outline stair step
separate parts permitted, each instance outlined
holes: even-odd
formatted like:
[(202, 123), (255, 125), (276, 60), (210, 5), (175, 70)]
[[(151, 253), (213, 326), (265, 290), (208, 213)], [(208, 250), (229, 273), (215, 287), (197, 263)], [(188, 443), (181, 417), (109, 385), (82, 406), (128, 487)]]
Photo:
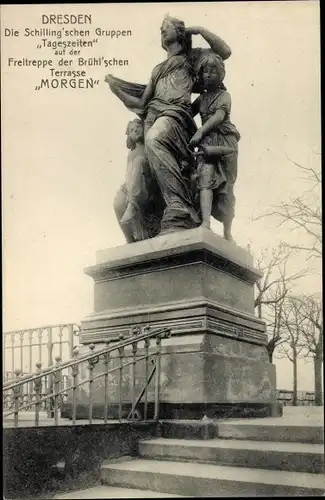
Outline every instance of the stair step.
[(312, 496), (324, 494), (325, 488), (325, 481), (323, 475), (306, 473), (244, 468), (185, 462), (150, 460), (140, 459), (113, 464), (104, 462), (101, 469), (101, 479), (103, 483), (113, 486), (137, 488), (172, 494), (178, 494), (186, 496), (232, 496), (236, 495), (241, 497), (252, 496), (298, 496), (307, 495)]
[(237, 439), (261, 441), (271, 441), (282, 442), (324, 444), (324, 426), (320, 425), (282, 425), (280, 418), (275, 420), (269, 426), (263, 419), (251, 421), (238, 421), (218, 422), (217, 427), (218, 427), (217, 436), (224, 439), (228, 438), (233, 439)]
[(297, 472), (320, 473), (324, 472), (324, 445), (299, 443), (264, 442), (214, 439), (209, 441), (158, 438), (139, 442), (139, 453), (141, 457), (168, 460), (186, 460), (240, 467), (257, 468)]
[(93, 487), (82, 490), (78, 490), (67, 493), (61, 493), (52, 497), (59, 500), (86, 499), (102, 499), (125, 498), (154, 498), (177, 497), (181, 497), (178, 495), (173, 495), (161, 493), (154, 491), (137, 489), (123, 488), (116, 487), (104, 485), (100, 485)]

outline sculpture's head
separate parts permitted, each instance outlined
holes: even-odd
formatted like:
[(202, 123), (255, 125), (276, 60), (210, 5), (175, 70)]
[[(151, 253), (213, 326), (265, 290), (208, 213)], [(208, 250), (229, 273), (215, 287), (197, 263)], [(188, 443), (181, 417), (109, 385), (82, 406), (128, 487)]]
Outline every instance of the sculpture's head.
[(221, 57), (211, 51), (204, 55), (199, 62), (198, 69), (198, 79), (202, 82), (204, 89), (213, 89), (217, 88), (221, 86), (225, 88), (222, 84), (225, 76), (225, 68), (224, 63)]
[(129, 149), (133, 150), (139, 142), (140, 143), (144, 144), (144, 131), (143, 122), (139, 119), (134, 119), (128, 123), (126, 131), (127, 139), (126, 144), (128, 149)]
[(186, 30), (184, 22), (175, 18), (166, 15), (161, 27), (161, 41), (162, 47), (165, 51), (168, 46), (173, 43), (178, 42), (181, 46), (184, 51), (187, 52), (191, 49), (192, 45), (192, 39), (190, 34)]

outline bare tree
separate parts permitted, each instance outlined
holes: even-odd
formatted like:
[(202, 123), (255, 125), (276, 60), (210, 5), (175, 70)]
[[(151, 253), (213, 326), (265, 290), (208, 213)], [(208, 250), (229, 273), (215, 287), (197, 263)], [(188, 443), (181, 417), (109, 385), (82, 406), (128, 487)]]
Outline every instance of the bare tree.
[(321, 303), (315, 295), (301, 296), (300, 303), (301, 312), (300, 313), (305, 320), (303, 324), (302, 334), (304, 338), (307, 351), (307, 355), (313, 359), (314, 369), (314, 379), (315, 401), (315, 406), (322, 406), (323, 401), (322, 392), (322, 375), (323, 353), (323, 324)]
[(266, 310), (265, 317), (267, 324), (267, 329), (268, 339), (267, 350), (270, 364), (272, 363), (274, 354), (276, 349), (283, 343), (287, 340), (285, 328), (284, 330), (282, 320), (283, 316), (283, 309), (286, 296), (288, 291), (285, 287), (285, 281), (283, 284), (279, 284), (274, 294), (274, 302), (269, 304)]
[(269, 250), (263, 249), (255, 265), (259, 270), (263, 272), (263, 276), (256, 284), (256, 288), (257, 292), (255, 297), (254, 306), (257, 311), (257, 316), (266, 320), (268, 337), (269, 339), (267, 347), (270, 362), (272, 362), (275, 349), (286, 340), (284, 335), (285, 331), (282, 326), (283, 307), (285, 299), (294, 281), (306, 275), (306, 269), (293, 274), (288, 273), (287, 268), (292, 251), (282, 244), (277, 248)]
[(320, 201), (321, 173), (317, 169), (305, 167), (290, 159), (287, 154), (288, 160), (292, 163), (297, 166), (300, 172), (304, 174), (304, 178), (307, 182), (308, 186), (303, 194), (295, 198), (291, 198), (287, 201), (271, 207), (269, 211), (253, 219), (258, 220), (267, 217), (274, 217), (280, 220), (279, 225), (288, 224), (292, 230), (299, 228), (303, 230), (308, 237), (308, 242), (304, 244), (294, 244), (284, 243), (289, 248), (309, 253), (309, 258), (313, 257), (320, 258), (322, 255), (322, 217)]
[(281, 344), (280, 349), (281, 353), (293, 364), (293, 406), (297, 406), (298, 369), (298, 359), (306, 353), (304, 336), (303, 335), (304, 323), (306, 319), (304, 314), (302, 314), (300, 297), (287, 296), (283, 304), (282, 317), (282, 325), (286, 332), (286, 341)]

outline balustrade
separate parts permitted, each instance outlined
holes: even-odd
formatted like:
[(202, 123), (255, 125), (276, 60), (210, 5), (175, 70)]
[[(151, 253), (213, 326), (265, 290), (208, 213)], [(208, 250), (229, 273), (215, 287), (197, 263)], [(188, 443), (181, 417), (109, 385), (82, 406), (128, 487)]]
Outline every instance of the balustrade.
[[(74, 347), (71, 360), (63, 362), (60, 355), (55, 356), (55, 365), (42, 369), (41, 361), (36, 362), (36, 370), (34, 374), (23, 375), (21, 369), (15, 369), (16, 379), (5, 382), (3, 387), (4, 413), (5, 418), (14, 415), (14, 427), (18, 426), (20, 412), (32, 408), (35, 413), (34, 418), (35, 426), (41, 425), (40, 411), (48, 411), (48, 418), (53, 418), (55, 426), (59, 424), (60, 412), (63, 402), (67, 401), (68, 395), (71, 391), (72, 411), (71, 416), (73, 425), (76, 425), (77, 415), (78, 393), (79, 388), (88, 386), (88, 422), (93, 424), (93, 407), (94, 387), (96, 382), (101, 381), (104, 388), (104, 411), (103, 422), (107, 424), (110, 401), (110, 385), (109, 376), (114, 373), (118, 382), (118, 420), (125, 418), (133, 421), (141, 419), (148, 420), (148, 389), (154, 378), (154, 405), (153, 420), (158, 420), (159, 416), (161, 360), (161, 347), (162, 339), (170, 336), (170, 330), (165, 328), (152, 329), (148, 326), (142, 329), (134, 328), (131, 335), (126, 338), (122, 335), (107, 342), (106, 347), (96, 350), (94, 344), (89, 345), (89, 353), (80, 354), (79, 347)], [(125, 406), (123, 384), (123, 377), (127, 368), (131, 371), (130, 391), (131, 399), (126, 402), (130, 408), (125, 414)], [(88, 376), (80, 380), (83, 365), (88, 369)], [(139, 406), (144, 396), (143, 416), (139, 410)], [(99, 373), (94, 369), (101, 360)], [(138, 372), (141, 362), (145, 364)], [(29, 390), (33, 386), (33, 393)], [(143, 387), (139, 388), (144, 380)]]

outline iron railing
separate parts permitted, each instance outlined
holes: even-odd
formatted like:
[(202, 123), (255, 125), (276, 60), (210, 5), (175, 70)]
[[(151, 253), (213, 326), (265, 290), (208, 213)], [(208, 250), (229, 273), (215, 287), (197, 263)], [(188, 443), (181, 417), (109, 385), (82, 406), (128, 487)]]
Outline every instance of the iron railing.
[[(315, 392), (311, 391), (297, 391), (297, 406), (315, 406)], [(293, 400), (294, 392), (291, 390), (278, 389), (277, 392), (277, 401), (285, 406), (293, 406)]]
[[(56, 355), (56, 365), (43, 369), (40, 362), (36, 363), (36, 370), (34, 374), (22, 375), (19, 368), (15, 370), (16, 380), (7, 382), (3, 385), (4, 419), (13, 416), (14, 420), (14, 427), (18, 427), (20, 412), (34, 407), (35, 413), (35, 426), (40, 426), (40, 413), (43, 409), (48, 411), (48, 416), (54, 419), (54, 424), (58, 426), (61, 404), (68, 399), (68, 393), (72, 392), (72, 401), (71, 410), (72, 424), (76, 425), (77, 415), (77, 399), (79, 388), (88, 384), (88, 420), (91, 425), (93, 421), (93, 398), (94, 382), (99, 380), (103, 381), (104, 391), (104, 423), (108, 422), (109, 396), (110, 385), (109, 380), (110, 374), (117, 373), (118, 387), (118, 419), (137, 420), (159, 420), (161, 343), (162, 339), (170, 336), (170, 329), (165, 328), (153, 329), (147, 326), (142, 329), (134, 328), (132, 333), (127, 339), (122, 335), (107, 342), (105, 348), (95, 350), (95, 344), (89, 344), (90, 352), (79, 356), (79, 347), (74, 348), (72, 359), (66, 362), (62, 362), (61, 357)], [(131, 367), (131, 381), (129, 385), (131, 396), (127, 403), (128, 409), (125, 415), (123, 376), (126, 367)], [(154, 410), (152, 419), (148, 418), (148, 402), (149, 386), (154, 377)], [(85, 364), (89, 371), (89, 375), (86, 379), (79, 381), (80, 368)], [(94, 375), (94, 366), (102, 360), (103, 371)], [(141, 362), (145, 363), (142, 367), (142, 375), (137, 379), (136, 367)], [(138, 408), (140, 403), (144, 399), (143, 416), (139, 414)], [(68, 372), (69, 383), (64, 383), (63, 374)], [(139, 382), (144, 379), (143, 387), (139, 391)], [(151, 340), (155, 340), (155, 345), (151, 345)], [(32, 386), (34, 392), (28, 391)]]
[(61, 359), (66, 360), (71, 359), (76, 337), (78, 337), (80, 329), (79, 325), (72, 323), (62, 324), (50, 325), (34, 328), (4, 332), (3, 335), (3, 372), (5, 381), (11, 378), (14, 379), (16, 369), (20, 369), (21, 373), (31, 373), (34, 371), (35, 361), (40, 362), (44, 365), (51, 366), (55, 357), (59, 355)]

